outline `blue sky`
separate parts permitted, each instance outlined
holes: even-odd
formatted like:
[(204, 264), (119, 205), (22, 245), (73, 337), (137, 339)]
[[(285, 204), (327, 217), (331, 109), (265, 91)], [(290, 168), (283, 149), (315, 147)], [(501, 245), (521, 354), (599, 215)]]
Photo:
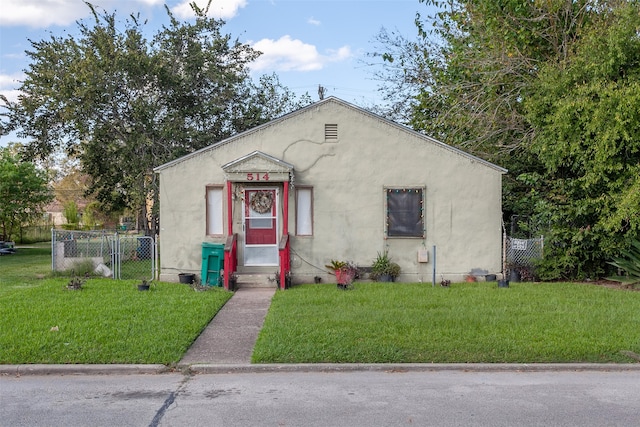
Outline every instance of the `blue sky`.
[[(325, 87), (327, 96), (335, 96), (360, 105), (369, 105), (381, 102), (371, 68), (363, 64), (367, 54), (375, 50), (374, 39), (382, 27), (411, 38), (416, 34), (414, 20), (417, 12), (427, 16), (428, 9), (417, 0), (213, 0), (209, 14), (227, 21), (223, 31), (263, 52), (262, 57), (252, 65), (252, 76), (277, 73), (282, 83), (298, 94), (308, 93), (317, 100), (318, 85)], [(2, 12), (0, 16), (0, 92), (10, 99), (16, 99), (18, 85), (29, 62), (23, 51), (31, 49), (28, 39), (36, 41), (48, 38), (50, 34), (62, 36), (68, 32), (76, 34), (78, 20), (89, 19), (89, 9), (82, 0), (2, 0)], [(109, 12), (117, 11), (117, 16), (123, 20), (132, 13), (140, 13), (141, 17), (149, 20), (149, 28), (155, 29), (166, 23), (165, 3), (182, 21), (192, 19), (192, 12), (188, 5), (191, 0), (91, 0), (92, 4)], [(4, 145), (16, 137), (10, 136), (0, 137), (0, 145)], [(205, 7), (207, 0), (195, 0), (199, 6)]]

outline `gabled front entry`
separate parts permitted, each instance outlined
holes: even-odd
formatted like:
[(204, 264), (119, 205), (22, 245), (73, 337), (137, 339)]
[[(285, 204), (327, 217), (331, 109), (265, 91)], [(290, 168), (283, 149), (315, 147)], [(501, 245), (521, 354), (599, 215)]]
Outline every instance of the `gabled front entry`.
[(278, 193), (277, 188), (263, 187), (245, 188), (244, 195), (244, 215), (243, 220), (245, 237), (244, 242), (244, 266), (278, 266), (278, 258)]
[[(293, 165), (259, 151), (255, 151), (222, 166), (227, 180), (227, 227), (228, 235), (225, 253), (225, 271), (231, 273), (238, 271), (248, 272), (244, 267), (261, 272), (266, 268), (276, 267), (281, 288), (285, 289), (290, 272), (290, 247), (288, 229), (288, 207), (289, 189), (293, 182)], [(233, 274), (225, 274), (225, 289), (229, 289), (229, 279)], [(242, 230), (238, 230), (240, 223)]]

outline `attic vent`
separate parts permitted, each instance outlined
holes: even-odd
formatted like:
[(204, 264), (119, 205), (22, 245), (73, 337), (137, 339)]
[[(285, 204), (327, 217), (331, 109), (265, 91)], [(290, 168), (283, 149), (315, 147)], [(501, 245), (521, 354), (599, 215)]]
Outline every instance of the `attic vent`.
[(330, 141), (336, 141), (338, 138), (338, 125), (336, 124), (325, 124), (325, 140)]

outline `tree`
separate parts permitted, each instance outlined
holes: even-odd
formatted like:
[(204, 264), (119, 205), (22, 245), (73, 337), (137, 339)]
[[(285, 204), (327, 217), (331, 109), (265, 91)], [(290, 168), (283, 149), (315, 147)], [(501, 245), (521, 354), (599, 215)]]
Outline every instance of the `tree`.
[(525, 102), (528, 119), (536, 131), (531, 150), (544, 163), (545, 169), (539, 180), (547, 185), (548, 191), (536, 213), (551, 225), (549, 238), (556, 243), (548, 247), (544, 273), (551, 277), (597, 277), (607, 272), (607, 261), (617, 256), (640, 235), (640, 112), (640, 40), (637, 33), (640, 28), (640, 10), (637, 2), (626, 2), (616, 7), (601, 11), (571, 55), (558, 63), (548, 63), (540, 70), (538, 83)]
[(86, 198), (86, 194), (89, 187), (89, 182), (91, 178), (87, 175), (83, 173), (77, 168), (70, 168), (66, 170), (66, 174), (52, 184), (55, 196), (55, 199), (63, 205), (70, 201), (74, 201), (77, 206), (85, 205), (89, 202)]
[(272, 120), (287, 113), (300, 108), (313, 102), (308, 93), (304, 94), (298, 99), (294, 93), (280, 83), (279, 77), (275, 74), (261, 76), (257, 85), (250, 81), (245, 89), (244, 102), (239, 102), (233, 109), (233, 114), (234, 128), (246, 130)]
[(69, 200), (68, 202), (64, 203), (63, 208), (63, 214), (68, 224), (71, 229), (76, 229), (79, 227), (80, 219), (80, 214), (78, 210), (78, 204), (73, 200)]
[(14, 151), (13, 147), (0, 148), (0, 240), (10, 240), (12, 235), (16, 234), (21, 227), (41, 216), (45, 205), (51, 201), (53, 197), (47, 185), (46, 173), (37, 169), (33, 163), (23, 161)]
[[(83, 227), (91, 229), (97, 227), (102, 227), (106, 225), (113, 228), (117, 225), (119, 217), (123, 212), (110, 210), (109, 206), (104, 205), (89, 193), (91, 177), (80, 171), (75, 165), (66, 165), (68, 166), (58, 173), (64, 173), (64, 175), (54, 181), (53, 186), (56, 201), (60, 203), (64, 208), (70, 202), (74, 202), (77, 210), (81, 211)], [(72, 221), (67, 218), (67, 222), (77, 224), (78, 220)]]
[(126, 208), (138, 213), (146, 231), (151, 233), (156, 221), (158, 188), (152, 168), (209, 145), (271, 118), (274, 111), (284, 111), (295, 105), (288, 92), (272, 79), (265, 89), (283, 97), (260, 97), (262, 88), (251, 83), (247, 67), (260, 53), (222, 33), (223, 21), (206, 17), (207, 10), (192, 5), (197, 16), (194, 22), (178, 22), (166, 7), (170, 23), (157, 32), (150, 42), (143, 36), (144, 25), (135, 16), (126, 20), (121, 31), (114, 14), (98, 14), (92, 5), (88, 4), (93, 14), (93, 25), (79, 22), (79, 36), (52, 37), (48, 40), (32, 42), (31, 63), (20, 89), (23, 94), (15, 104), (3, 99), (7, 110), (5, 128), (19, 128), (19, 136), (33, 138), (26, 148), (26, 154), (33, 158), (44, 158), (58, 147), (65, 147), (67, 153), (80, 161), (82, 171), (91, 176), (89, 191), (110, 211), (120, 211)]
[(386, 48), (372, 55), (383, 60), (384, 68), (381, 77), (392, 76), (405, 87), (404, 91), (392, 86), (388, 97), (409, 96), (410, 103), (398, 100), (409, 109), (403, 113), (412, 127), (487, 159), (494, 160), (519, 151), (530, 142), (531, 128), (525, 118), (522, 104), (541, 64), (561, 59), (569, 54), (582, 26), (590, 13), (589, 0), (566, 1), (488, 0), (459, 1), (419, 0), (436, 12), (424, 18), (419, 13), (416, 18), (418, 38), (412, 41), (393, 33), (381, 32), (377, 40)]

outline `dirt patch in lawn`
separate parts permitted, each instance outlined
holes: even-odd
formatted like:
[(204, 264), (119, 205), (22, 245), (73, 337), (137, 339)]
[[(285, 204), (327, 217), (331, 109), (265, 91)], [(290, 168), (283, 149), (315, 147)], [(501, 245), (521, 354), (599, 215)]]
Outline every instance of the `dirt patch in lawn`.
[(593, 281), (589, 281), (577, 282), (580, 283), (601, 286), (614, 289), (633, 291), (640, 291), (640, 288), (634, 287), (634, 285), (626, 284), (621, 282), (604, 279), (600, 279)]
[(620, 282), (603, 279), (595, 282), (592, 282), (596, 285), (603, 286), (611, 288), (626, 290), (635, 291), (640, 291), (640, 288), (638, 288), (631, 284), (627, 284)]
[[(640, 291), (640, 285), (635, 286), (616, 281), (605, 279), (597, 279), (599, 280), (577, 281), (573, 283), (592, 285), (597, 286), (601, 286), (613, 289), (625, 290), (630, 291)], [(558, 280), (555, 282), (561, 282), (566, 283), (566, 280)]]

